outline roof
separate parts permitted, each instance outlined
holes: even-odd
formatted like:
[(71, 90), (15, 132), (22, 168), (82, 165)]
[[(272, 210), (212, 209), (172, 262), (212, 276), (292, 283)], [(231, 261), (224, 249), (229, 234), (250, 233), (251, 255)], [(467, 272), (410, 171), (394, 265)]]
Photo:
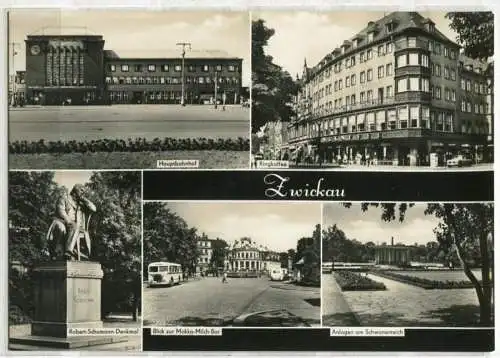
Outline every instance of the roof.
[[(121, 50), (117, 51), (109, 50), (105, 50), (105, 56), (111, 56), (107, 59), (128, 60), (139, 60), (148, 59), (152, 60), (155, 59), (159, 60), (164, 59), (180, 59), (182, 56), (180, 49), (174, 50), (170, 49), (160, 50), (144, 50)], [(231, 55), (224, 51), (218, 50), (194, 50), (185, 52), (185, 59), (224, 59), (243, 60), (241, 58)]]
[[(339, 47), (351, 45), (353, 39), (360, 39), (361, 43), (357, 46), (359, 47), (363, 46), (368, 36), (368, 33), (373, 32), (373, 42), (376, 42), (390, 35), (393, 35), (404, 31), (408, 29), (418, 29), (426, 32), (442, 41), (460, 47), (458, 45), (447, 37), (436, 28), (432, 33), (428, 31), (426, 24), (433, 23), (429, 18), (425, 18), (420, 14), (416, 12), (393, 12), (376, 21), (370, 21), (364, 29), (355, 34), (349, 39), (344, 40), (342, 44), (329, 53), (313, 68), (313, 72), (319, 70), (321, 64), (335, 58), (330, 55), (337, 53)], [(386, 28), (386, 25), (393, 23), (395, 27), (393, 32), (389, 33)], [(344, 54), (350, 53), (353, 47), (348, 47)], [(357, 47), (354, 51), (358, 51)]]

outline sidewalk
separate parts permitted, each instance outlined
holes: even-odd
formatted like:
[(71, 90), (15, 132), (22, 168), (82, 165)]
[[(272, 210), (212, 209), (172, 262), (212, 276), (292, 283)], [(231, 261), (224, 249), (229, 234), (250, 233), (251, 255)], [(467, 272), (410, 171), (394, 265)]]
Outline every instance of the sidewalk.
[(322, 277), (322, 326), (359, 326), (360, 323), (355, 314), (351, 309), (344, 297), (342, 291), (333, 274), (323, 274)]

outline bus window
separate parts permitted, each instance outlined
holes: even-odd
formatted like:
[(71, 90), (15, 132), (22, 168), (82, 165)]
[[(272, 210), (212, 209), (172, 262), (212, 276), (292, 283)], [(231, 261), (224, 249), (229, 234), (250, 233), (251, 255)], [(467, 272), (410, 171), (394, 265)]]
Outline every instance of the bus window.
[(160, 268), (159, 266), (159, 270), (160, 272), (164, 272), (168, 271), (168, 266), (161, 266)]
[(149, 272), (158, 272), (158, 267), (154, 266), (150, 267), (149, 268)]

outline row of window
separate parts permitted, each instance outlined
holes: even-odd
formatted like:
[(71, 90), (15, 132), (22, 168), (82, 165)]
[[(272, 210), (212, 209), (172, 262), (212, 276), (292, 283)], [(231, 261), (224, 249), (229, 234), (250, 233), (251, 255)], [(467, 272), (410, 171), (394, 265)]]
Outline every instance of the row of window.
[[(333, 86), (329, 84), (315, 92), (312, 99), (318, 101), (326, 95), (332, 94), (332, 87), (334, 92), (342, 90), (344, 83), (346, 88), (356, 85), (356, 74), (352, 74), (352, 75), (345, 77), (345, 82), (341, 79), (334, 81)], [(393, 67), (392, 63), (385, 65), (379, 66), (377, 70), (377, 74), (379, 79), (385, 76), (389, 76), (393, 74)], [(368, 69), (368, 70), (360, 72), (359, 77), (359, 82), (362, 84), (373, 80), (373, 69)]]
[(483, 95), (485, 94), (489, 94), (490, 92), (490, 87), (485, 83), (483, 83), (475, 81), (471, 81), (470, 79), (466, 79), (462, 78), (461, 81), (461, 86), (460, 84), (461, 89), (465, 91)]
[[(338, 62), (333, 65), (334, 66), (328, 68), (313, 79), (312, 83), (314, 85), (318, 84), (331, 76), (332, 72), (337, 73), (341, 72), (343, 68), (348, 69), (356, 65), (356, 56), (354, 55), (342, 61)], [(392, 41), (387, 43), (379, 46), (377, 52), (379, 57), (384, 56), (388, 53), (393, 53), (393, 45)], [(374, 49), (368, 49), (360, 53), (360, 63), (362, 63), (372, 59), (374, 55)]]
[[(152, 101), (159, 100), (157, 101), (165, 100), (163, 101), (174, 100), (180, 100), (182, 93), (181, 91), (158, 91), (156, 92), (147, 92), (145, 95), (145, 99)], [(132, 100), (132, 94), (126, 91), (109, 91), (108, 94), (109, 99), (114, 102), (116, 101), (119, 102), (123, 101), (126, 102)], [(194, 94), (190, 92), (185, 92), (186, 98), (193, 98)]]
[(51, 86), (79, 86), (84, 85), (84, 76), (85, 72), (83, 55), (76, 52), (64, 54), (56, 56), (52, 53), (48, 53), (46, 56), (46, 85)]
[[(133, 77), (127, 76), (117, 77), (113, 77), (107, 76), (104, 81), (108, 84), (137, 84), (141, 85), (146, 84), (182, 84), (182, 77), (169, 77), (149, 76), (145, 77), (143, 76)], [(184, 78), (186, 84), (208, 84), (215, 83), (215, 78), (209, 77), (196, 77), (186, 76)], [(227, 77), (219, 76), (216, 81), (220, 84), (231, 84), (235, 85), (239, 84), (239, 79), (236, 77)]]
[(490, 111), (489, 104), (487, 103), (474, 103), (474, 105), (469, 101), (465, 99), (464, 98), (461, 102), (461, 111), (466, 113), (485, 114), (489, 114), (489, 109)]
[(233, 253), (233, 258), (250, 259), (258, 259), (260, 258), (260, 254), (257, 252), (237, 252)]
[(209, 247), (211, 246), (209, 241), (198, 241), (199, 246), (204, 247)]
[[(156, 72), (158, 69), (162, 72), (168, 72), (172, 69), (176, 72), (182, 72), (182, 65), (173, 65), (173, 66), (166, 64), (160, 65), (150, 64), (146, 65), (142, 64), (131, 65), (125, 64), (121, 64), (120, 68), (122, 72), (130, 72), (132, 68), (134, 72), (143, 72), (145, 68), (149, 72)], [(210, 69), (220, 72), (226, 66), (220, 65), (210, 66), (206, 65), (199, 66), (200, 71), (209, 73)], [(238, 66), (232, 65), (228, 65), (226, 69), (230, 72), (235, 72), (238, 70)], [(190, 72), (194, 72), (197, 70), (197, 66), (189, 65), (184, 67)], [(110, 63), (107, 68), (112, 72), (116, 72), (118, 66)]]
[[(381, 57), (393, 52), (393, 42), (387, 42), (387, 43), (379, 45), (375, 48), (368, 48), (367, 50), (359, 52), (359, 63), (363, 63), (369, 61), (374, 57), (374, 53), (376, 52), (378, 57)], [(428, 40), (427, 42), (429, 51), (437, 55), (445, 54), (444, 56), (453, 60), (456, 60), (457, 56), (457, 50), (447, 47), (437, 41)], [(343, 68), (348, 69), (356, 65), (356, 60), (357, 56), (353, 55), (343, 61), (340, 61), (333, 65), (333, 72), (337, 73), (341, 72)], [(317, 84), (330, 77), (332, 71), (332, 67), (329, 67), (313, 79), (313, 83)], [(415, 37), (407, 37), (404, 41), (408, 48), (414, 48), (418, 47), (419, 41), (422, 42), (427, 40), (418, 39)], [(429, 58), (426, 54), (424, 58), (427, 64), (426, 67), (428, 67)], [(356, 39), (353, 43), (353, 47), (356, 48)], [(342, 50), (346, 49), (342, 46)]]
[[(425, 128), (439, 131), (450, 132), (454, 131), (454, 115), (452, 112), (438, 111), (430, 111), (429, 107), (409, 106), (383, 111), (363, 113), (346, 117), (338, 117), (334, 119), (326, 120), (319, 123), (310, 123), (304, 124), (298, 127), (293, 127), (289, 129), (289, 134), (290, 138), (294, 138), (306, 136), (331, 135), (336, 135), (352, 133), (381, 131), (414, 128)], [(462, 122), (461, 128), (457, 128), (463, 133), (487, 134), (489, 129), (487, 121), (476, 121), (466, 120)]]

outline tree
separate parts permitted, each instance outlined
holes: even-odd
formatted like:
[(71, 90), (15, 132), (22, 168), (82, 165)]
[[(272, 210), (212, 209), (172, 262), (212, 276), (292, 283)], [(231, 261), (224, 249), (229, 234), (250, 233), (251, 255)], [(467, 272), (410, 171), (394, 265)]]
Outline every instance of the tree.
[(267, 27), (264, 20), (260, 19), (252, 22), (252, 129), (252, 133), (258, 132), (260, 128), (268, 122), (277, 121), (289, 121), (293, 114), (293, 111), (290, 105), (293, 100), (293, 96), (297, 91), (297, 85), (288, 72), (283, 71), (281, 67), (273, 63), (273, 58), (265, 53), (265, 48), (268, 44), (269, 39), (274, 35), (275, 31)]
[(450, 28), (457, 33), (457, 43), (463, 47), (465, 56), (485, 61), (494, 56), (494, 14), (491, 12), (451, 12), (446, 14), (446, 18), (450, 20)]
[(174, 213), (164, 203), (147, 203), (144, 205), (143, 220), (144, 256), (144, 267), (146, 268), (149, 263), (156, 261), (168, 261), (181, 264), (182, 268), (194, 274), (199, 255), (198, 244), (199, 236), (195, 228), (189, 228), (185, 220)]
[(141, 177), (140, 172), (95, 172), (86, 185), (89, 190), (89, 199), (96, 204), (97, 211), (92, 217), (90, 227), (90, 233), (94, 245), (91, 252), (91, 258), (101, 263), (104, 272), (102, 302), (103, 316), (112, 310), (131, 310), (136, 321), (141, 304), (141, 184)]
[[(26, 318), (31, 316), (33, 312), (32, 268), (35, 264), (49, 260), (47, 248), (46, 235), (54, 214), (56, 206), (56, 200), (61, 193), (63, 189), (54, 182), (54, 172), (36, 172), (9, 172), (8, 200), (9, 218), (8, 254), (9, 258), (9, 287), (8, 292), (10, 308), (17, 307), (16, 311), (22, 311), (21, 315), (17, 314), (13, 317), (8, 313), (12, 323), (23, 323)], [(13, 262), (19, 263), (21, 267), (27, 269), (26, 273), (13, 268)]]
[[(450, 28), (457, 32), (457, 43), (463, 47), (465, 55), (483, 62), (486, 62), (494, 56), (494, 16), (493, 12), (450, 12), (445, 15), (451, 21)], [(489, 91), (493, 91), (494, 87), (494, 62), (488, 62), (486, 69), (487, 73), (490, 79), (489, 87)], [(493, 94), (491, 97), (491, 124), (493, 133), (494, 122), (493, 118), (494, 100)]]
[[(447, 255), (455, 253), (460, 261), (463, 271), (474, 286), (478, 298), (480, 309), (480, 324), (486, 326), (492, 326), (492, 297), (494, 264), (493, 259), (493, 204), (428, 204), (425, 215), (433, 215), (441, 221), (434, 230), (439, 246), (438, 250)], [(393, 203), (375, 204), (362, 203), (362, 211), (366, 211), (371, 206), (376, 207), (380, 206), (382, 210), (381, 217), (383, 221), (395, 220), (397, 211), (399, 219), (403, 223), (407, 210), (414, 204), (402, 204), (398, 205)], [(478, 254), (481, 268), (481, 279), (477, 278), (471, 269), (471, 262)], [(345, 205), (350, 208), (350, 203)]]
[(225, 260), (227, 256), (229, 246), (226, 241), (219, 238), (214, 239), (216, 240), (212, 240), (212, 254), (210, 264), (213, 269), (216, 273), (219, 267), (225, 267)]

